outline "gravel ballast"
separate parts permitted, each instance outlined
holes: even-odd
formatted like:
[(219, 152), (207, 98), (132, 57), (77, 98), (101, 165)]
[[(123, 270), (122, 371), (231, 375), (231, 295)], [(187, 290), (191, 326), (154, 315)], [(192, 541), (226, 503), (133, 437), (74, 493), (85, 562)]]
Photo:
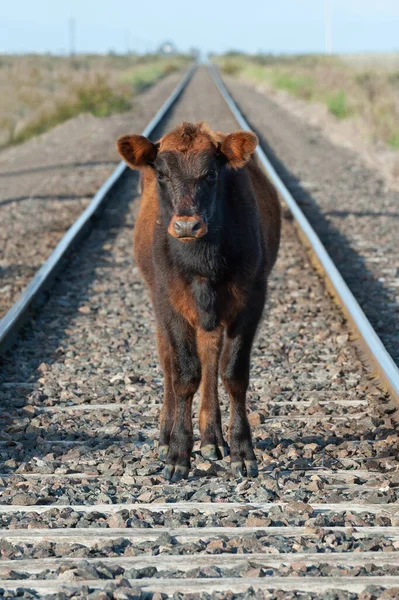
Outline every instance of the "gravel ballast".
[[(132, 237), (137, 209), (137, 174), (128, 171), (114, 188), (101, 218), (60, 275), (49, 300), (26, 329), (15, 347), (0, 359), (0, 503), (16, 510), (0, 513), (0, 528), (8, 531), (0, 542), (0, 559), (15, 561), (6, 581), (25, 579), (71, 581), (83, 587), (85, 580), (112, 579), (100, 583), (102, 592), (87, 588), (77, 593), (68, 591), (40, 597), (59, 598), (119, 598), (150, 597), (118, 580), (203, 579), (286, 577), (361, 577), (398, 576), (396, 561), (330, 565), (328, 555), (366, 553), (396, 555), (399, 544), (399, 516), (394, 509), (398, 496), (398, 434), (390, 415), (396, 408), (368, 377), (352, 343), (345, 322), (313, 270), (289, 220), (284, 220), (281, 253), (272, 275), (265, 317), (254, 345), (248, 407), (260, 472), (258, 479), (234, 479), (229, 468), (229, 458), (216, 462), (204, 461), (199, 452), (197, 400), (194, 407), (195, 443), (190, 478), (177, 484), (165, 483), (157, 453), (158, 420), (162, 397), (162, 378), (155, 350), (155, 325), (150, 302), (133, 260)], [(206, 71), (200, 68), (165, 125), (167, 129), (183, 120), (199, 121), (205, 117), (213, 127), (228, 131), (237, 128)], [(213, 556), (208, 566), (157, 568), (143, 572), (133, 566), (111, 569), (87, 562), (91, 559), (167, 556)], [(356, 598), (370, 600), (383, 591), (319, 593), (254, 591), (256, 587), (244, 593), (214, 592), (182, 595), (174, 592), (174, 598)], [(78, 505), (169, 502), (185, 501), (187, 510), (154, 511), (147, 508), (121, 509), (112, 514), (99, 510), (79, 511)], [(189, 504), (206, 502), (288, 503), (263, 510), (228, 509), (209, 514)], [(27, 559), (38, 561), (52, 558), (78, 560), (68, 569), (58, 566), (31, 574), (17, 563)], [(329, 510), (319, 514), (312, 506), (322, 502), (382, 505), (373, 511)], [(222, 554), (248, 554), (248, 563), (235, 567), (219, 565), (215, 557)], [(267, 558), (297, 553), (299, 562), (267, 566)], [(325, 553), (325, 561), (302, 565), (304, 553)], [(227, 429), (228, 403), (221, 393), (223, 423)], [(43, 513), (27, 512), (40, 504), (49, 508)], [(255, 552), (266, 556), (260, 564), (249, 557)], [(189, 539), (183, 534), (195, 528), (200, 531)], [(39, 597), (23, 590), (24, 598)]]
[[(256, 584), (244, 592), (225, 591), (209, 593), (205, 592), (199, 593), (189, 593), (175, 592), (173, 596), (173, 600), (295, 600), (394, 600), (399, 591), (399, 589), (384, 590), (381, 586), (369, 586), (361, 593), (357, 593), (345, 591), (309, 592), (300, 591), (296, 592), (288, 592), (283, 590), (259, 589), (258, 590)], [(70, 591), (62, 591), (55, 594), (43, 594), (32, 591), (24, 591), (21, 587), (14, 592), (7, 591), (2, 597), (13, 598), (22, 598), (29, 600), (40, 598), (48, 600), (161, 600), (169, 596), (161, 592), (142, 592), (125, 578), (121, 578), (120, 583), (108, 582), (102, 592), (85, 586), (82, 592)]]

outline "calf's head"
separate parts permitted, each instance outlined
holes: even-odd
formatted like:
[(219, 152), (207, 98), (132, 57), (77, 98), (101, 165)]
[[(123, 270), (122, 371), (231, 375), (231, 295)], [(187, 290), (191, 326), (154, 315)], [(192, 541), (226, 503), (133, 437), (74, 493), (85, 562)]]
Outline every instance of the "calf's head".
[(240, 131), (227, 135), (210, 130), (205, 123), (192, 124), (185, 122), (155, 143), (140, 135), (122, 135), (117, 142), (118, 151), (129, 166), (135, 169), (150, 169), (156, 179), (160, 213), (168, 225), (167, 230), (170, 235), (182, 242), (192, 242), (204, 236), (214, 227), (222, 227), (223, 223), (217, 223), (218, 205), (220, 201), (223, 169), (228, 168), (238, 169), (246, 165), (256, 148), (257, 138), (254, 133), (247, 131)]

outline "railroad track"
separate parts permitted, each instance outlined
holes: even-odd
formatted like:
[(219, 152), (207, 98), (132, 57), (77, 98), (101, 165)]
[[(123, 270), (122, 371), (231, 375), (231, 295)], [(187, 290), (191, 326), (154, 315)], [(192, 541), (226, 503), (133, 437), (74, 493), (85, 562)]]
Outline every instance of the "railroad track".
[[(0, 507), (0, 590), (25, 590), (25, 597), (43, 597), (63, 591), (65, 598), (133, 598), (140, 594), (208, 593), (222, 599), (228, 590), (247, 598), (249, 587), (260, 597), (273, 597), (269, 590), (302, 591), (302, 598), (332, 597), (327, 590), (336, 590), (336, 598), (355, 598), (370, 586), (370, 598), (378, 597), (386, 587), (393, 598), (399, 586), (398, 434), (394, 423), (397, 374), (376, 340), (367, 341), (368, 322), (338, 292), (343, 290), (341, 282), (335, 294), (350, 314), (349, 324), (332, 301), (297, 235), (305, 227), (294, 204), (289, 206), (295, 220), (284, 219), (281, 254), (271, 278), (267, 316), (254, 346), (248, 404), (260, 469), (259, 478), (237, 480), (229, 473), (229, 459), (212, 463), (202, 459), (196, 442), (190, 478), (172, 485), (164, 482), (156, 452), (162, 381), (154, 346), (154, 323), (148, 297), (133, 261), (131, 237), (138, 205), (131, 197), (137, 175), (120, 168), (95, 197), (96, 206), (81, 224), (93, 231), (77, 248), (71, 232), (51, 264), (44, 265), (51, 276), (58, 275), (45, 308), (35, 314), (15, 347), (3, 356), (0, 380), (0, 484), (2, 500)], [(185, 80), (165, 109), (144, 133), (155, 136), (184, 119), (198, 120), (206, 116), (215, 128), (234, 130), (240, 115), (231, 113), (206, 67)], [(42, 282), (2, 323), (3, 344), (9, 341), (46, 282)], [(380, 371), (380, 380), (372, 379), (359, 357), (350, 327), (356, 329), (370, 366)], [(58, 260), (75, 247), (62, 272)], [(330, 269), (312, 246), (324, 275)], [(226, 422), (227, 398), (221, 395), (222, 412)], [(285, 202), (292, 201), (279, 183)], [(391, 394), (380, 391), (383, 384)]]

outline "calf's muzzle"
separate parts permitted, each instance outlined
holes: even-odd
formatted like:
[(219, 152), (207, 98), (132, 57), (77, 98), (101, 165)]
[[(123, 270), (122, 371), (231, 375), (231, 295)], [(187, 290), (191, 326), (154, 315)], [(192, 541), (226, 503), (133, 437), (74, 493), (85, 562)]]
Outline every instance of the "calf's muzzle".
[(207, 225), (203, 218), (197, 215), (191, 216), (182, 216), (174, 215), (171, 220), (168, 227), (168, 233), (172, 236), (182, 241), (192, 241), (205, 235), (208, 230)]

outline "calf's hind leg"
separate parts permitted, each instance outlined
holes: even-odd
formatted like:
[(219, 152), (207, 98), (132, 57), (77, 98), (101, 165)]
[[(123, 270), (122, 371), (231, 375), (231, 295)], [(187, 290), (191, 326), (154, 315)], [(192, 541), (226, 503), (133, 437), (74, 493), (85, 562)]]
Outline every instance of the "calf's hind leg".
[(223, 438), (221, 423), (221, 416), (218, 395), (218, 373), (219, 361), (222, 343), (223, 330), (220, 326), (212, 331), (197, 330), (197, 341), (198, 353), (200, 358), (202, 375), (200, 388), (201, 398), (199, 422), (200, 426), (201, 442), (201, 453), (204, 458), (210, 460), (217, 460), (227, 455), (227, 448)]

